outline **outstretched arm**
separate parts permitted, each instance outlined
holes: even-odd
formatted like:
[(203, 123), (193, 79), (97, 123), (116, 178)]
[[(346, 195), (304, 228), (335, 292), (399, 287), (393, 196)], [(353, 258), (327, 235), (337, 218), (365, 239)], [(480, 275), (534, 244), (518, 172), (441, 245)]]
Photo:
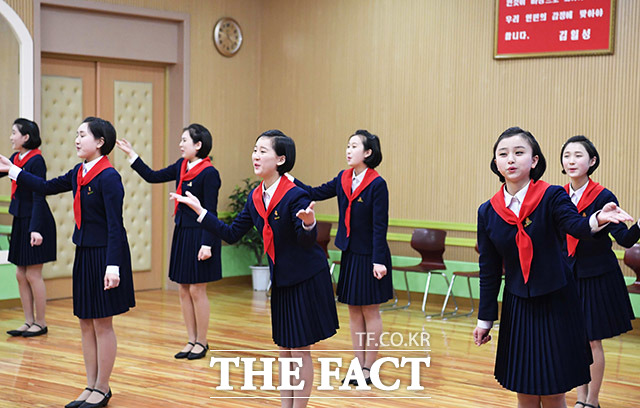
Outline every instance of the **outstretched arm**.
[(210, 212), (203, 208), (197, 197), (187, 191), (184, 196), (174, 193), (170, 193), (170, 199), (189, 206), (199, 216), (197, 221), (201, 222), (203, 227), (212, 233), (230, 244), (237, 242), (243, 236), (255, 225), (248, 208), (248, 201), (241, 213), (234, 219), (231, 225), (227, 225)]

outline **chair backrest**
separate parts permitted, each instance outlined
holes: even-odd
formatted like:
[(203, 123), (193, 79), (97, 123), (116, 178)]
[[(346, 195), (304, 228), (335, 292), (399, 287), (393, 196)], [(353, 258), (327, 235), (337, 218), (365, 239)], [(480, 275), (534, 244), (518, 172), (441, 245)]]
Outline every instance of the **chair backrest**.
[(317, 231), (317, 242), (321, 247), (324, 251), (327, 258), (329, 258), (328, 245), (331, 239), (330, 235), (331, 229), (332, 224), (329, 222), (317, 221), (316, 225)]
[(632, 247), (625, 250), (624, 259), (624, 263), (634, 271), (640, 280), (640, 244), (634, 244)]
[(442, 230), (422, 228), (414, 229), (411, 240), (411, 247), (421, 254), (422, 259), (419, 265), (426, 270), (437, 270), (446, 269), (443, 258), (443, 254), (445, 250), (445, 245), (446, 231)]

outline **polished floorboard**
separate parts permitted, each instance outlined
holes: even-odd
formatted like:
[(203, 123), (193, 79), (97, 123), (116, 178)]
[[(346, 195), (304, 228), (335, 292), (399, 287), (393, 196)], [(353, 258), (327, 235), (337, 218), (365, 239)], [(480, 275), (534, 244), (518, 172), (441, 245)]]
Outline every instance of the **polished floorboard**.
[[(231, 366), (230, 379), (231, 391), (216, 390), (220, 383), (220, 364), (210, 367), (210, 357), (277, 357), (276, 346), (272, 343), (268, 299), (264, 293), (251, 291), (249, 282), (237, 279), (226, 279), (209, 285), (208, 292), (211, 302), (211, 316), (208, 340), (212, 350), (204, 360), (174, 360), (173, 355), (183, 347), (186, 337), (177, 293), (172, 291), (148, 291), (136, 293), (137, 306), (128, 313), (113, 318), (118, 340), (118, 354), (111, 380), (113, 395), (108, 407), (146, 408), (151, 407), (261, 407), (280, 406), (278, 391), (259, 390), (263, 379), (255, 379), (256, 390), (241, 390), (245, 370)], [(383, 313), (384, 330), (390, 333), (382, 338), (388, 346), (382, 346), (378, 357), (430, 357), (430, 367), (421, 366), (419, 381), (424, 390), (407, 390), (412, 378), (409, 366), (394, 368), (389, 361), (382, 366), (381, 379), (387, 386), (400, 379), (399, 389), (393, 391), (371, 390), (338, 390), (339, 380), (330, 380), (334, 390), (316, 390), (320, 383), (320, 357), (340, 358), (343, 364), (338, 377), (343, 378), (352, 356), (347, 306), (337, 304), (341, 327), (336, 335), (313, 346), (312, 355), (316, 369), (315, 380), (309, 407), (516, 407), (516, 395), (504, 389), (493, 378), (493, 366), (498, 329), (489, 344), (479, 348), (473, 344), (471, 334), (476, 321), (476, 316), (445, 320), (424, 318), (417, 304), (408, 309)], [(11, 338), (4, 332), (20, 325), (23, 320), (21, 308), (0, 309), (0, 384), (0, 407), (61, 407), (76, 397), (85, 384), (79, 325), (72, 313), (72, 299), (48, 301), (47, 318), (49, 334), (34, 338)], [(640, 333), (636, 321), (632, 332), (604, 341), (606, 369), (600, 400), (603, 408), (640, 406)], [(575, 400), (575, 390), (566, 395), (570, 408)], [(274, 382), (277, 386), (277, 370), (274, 365)], [(421, 344), (420, 337), (429, 340)], [(263, 368), (257, 363), (255, 370)]]

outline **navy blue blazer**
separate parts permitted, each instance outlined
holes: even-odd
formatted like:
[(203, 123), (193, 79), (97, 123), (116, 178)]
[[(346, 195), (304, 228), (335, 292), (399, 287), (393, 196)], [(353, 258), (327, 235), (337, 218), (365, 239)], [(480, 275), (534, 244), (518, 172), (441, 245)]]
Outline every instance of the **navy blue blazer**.
[[(15, 195), (11, 200), (9, 211), (10, 214), (17, 218), (24, 218), (31, 217), (29, 228), (29, 232), (43, 232), (47, 225), (53, 225), (54, 223), (52, 214), (44, 195), (19, 185), (16, 189)], [(23, 170), (27, 171), (42, 178), (46, 178), (46, 166), (45, 161), (41, 154), (33, 157), (23, 166)], [(16, 152), (9, 158), (13, 162), (14, 158), (18, 153)], [(8, 173), (2, 173), (0, 177), (4, 177)]]
[[(182, 183), (182, 189), (183, 195), (188, 191), (198, 198), (202, 206), (217, 216), (218, 193), (221, 185), (221, 180), (218, 171), (213, 167), (208, 167), (193, 179)], [(179, 159), (173, 164), (163, 169), (155, 171), (148, 167), (141, 158), (137, 158), (131, 166), (143, 179), (149, 183), (162, 183), (174, 180), (177, 188), (180, 178), (180, 171), (183, 159)], [(174, 220), (176, 225), (187, 228), (203, 228), (197, 221), (197, 216), (189, 207), (184, 204), (179, 204)], [(204, 229), (202, 229), (201, 245), (211, 246), (212, 248), (221, 246), (220, 239)]]
[[(87, 184), (80, 189), (81, 199), (81, 226), (79, 230), (71, 216), (68, 222), (74, 222), (74, 231), (72, 240), (75, 245), (83, 247), (107, 247), (107, 255), (106, 264), (118, 266), (124, 261), (123, 254), (128, 253), (126, 232), (123, 223), (122, 214), (124, 191), (120, 175), (114, 168), (107, 168), (100, 173)], [(54, 179), (46, 180), (23, 170), (19, 175), (16, 181), (21, 185), (45, 195), (51, 195), (69, 191), (72, 191), (74, 198), (77, 193), (77, 172), (81, 170), (83, 164), (79, 163), (67, 173)]]
[(478, 211), (477, 238), (480, 255), (479, 259), (480, 273), (480, 302), (478, 319), (490, 321), (497, 320), (498, 314), (498, 305), (497, 298), (502, 281), (503, 265), (505, 273), (505, 290), (516, 296), (526, 298), (544, 295), (564, 287), (572, 278), (570, 269), (562, 250), (566, 232), (580, 239), (591, 239), (591, 231), (588, 218), (579, 215), (576, 208), (563, 188), (553, 185), (548, 187), (540, 203), (528, 218), (532, 222), (524, 228), (533, 243), (533, 256), (528, 283), (524, 283), (515, 237), (518, 227), (506, 223), (496, 212), (488, 201), (482, 204)]
[(304, 184), (296, 179), (295, 183), (309, 193), (312, 200), (325, 200), (337, 196), (339, 215), (338, 229), (335, 241), (335, 246), (342, 250), (364, 255), (372, 255), (374, 263), (387, 265), (390, 253), (387, 240), (389, 197), (387, 186), (385, 181), (382, 177), (378, 177), (369, 184), (352, 203), (351, 214), (351, 227), (350, 236), (347, 237), (344, 219), (348, 203), (348, 199), (342, 187), (341, 180), (343, 170), (332, 180), (318, 187), (312, 187)]
[[(620, 245), (626, 248), (633, 246), (640, 238), (640, 229), (635, 222), (631, 228), (622, 223), (615, 224), (611, 223), (593, 236), (594, 240), (580, 240), (576, 248), (576, 254), (572, 257), (568, 257), (566, 246), (566, 240), (564, 248), (568, 263), (574, 272), (575, 276), (581, 278), (588, 278), (598, 276), (607, 273), (621, 273), (620, 267), (615, 254), (612, 249), (612, 242), (609, 236), (610, 233)], [(617, 199), (611, 191), (604, 189), (596, 198), (581, 214), (584, 217), (589, 217), (610, 202), (618, 203)]]
[[(300, 209), (305, 209), (311, 201), (308, 195), (304, 190), (294, 187), (285, 194), (268, 217), (274, 235), (275, 265), (268, 256), (272, 285), (278, 287), (292, 286), (309, 279), (319, 273), (324, 272), (328, 273), (328, 264), (324, 250), (316, 243), (317, 227), (307, 231), (303, 228), (301, 220), (295, 216)], [(227, 225), (212, 214), (208, 212), (202, 222), (203, 227), (207, 229), (227, 242), (233, 244), (255, 226), (261, 235), (264, 225), (264, 221), (255, 208), (252, 197), (253, 189), (242, 211), (234, 220), (231, 225)]]

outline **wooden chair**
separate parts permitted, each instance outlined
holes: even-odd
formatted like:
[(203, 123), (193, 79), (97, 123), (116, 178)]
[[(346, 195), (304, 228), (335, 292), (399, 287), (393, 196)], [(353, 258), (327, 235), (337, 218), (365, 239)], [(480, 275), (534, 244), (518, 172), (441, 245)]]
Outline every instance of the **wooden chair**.
[[(475, 308), (473, 300), (473, 296), (470, 283), (470, 278), (479, 278), (479, 271), (453, 271), (451, 281), (444, 301), (441, 313), (443, 316), (447, 305), (449, 298), (452, 294), (454, 283), (456, 277), (466, 278), (470, 302), (470, 311), (467, 313), (462, 313), (458, 314), (458, 307), (456, 304), (455, 310), (449, 314), (451, 315), (446, 318), (452, 318), (466, 316), (470, 316), (474, 313)], [(478, 246), (476, 242), (475, 249), (478, 254), (479, 252)]]
[(623, 260), (626, 266), (630, 268), (635, 272), (636, 276), (636, 280), (631, 285), (627, 286), (629, 293), (633, 293), (640, 294), (640, 244), (636, 244), (631, 247), (625, 250), (624, 258)]
[[(413, 272), (426, 273), (427, 277), (421, 310), (427, 318), (435, 316), (444, 316), (444, 310), (437, 314), (430, 315), (426, 313), (426, 305), (432, 273), (436, 273), (443, 277), (448, 288), (449, 281), (444, 271), (446, 267), (442, 256), (445, 250), (445, 243), (446, 231), (442, 230), (421, 228), (413, 230), (410, 246), (421, 255), (421, 263), (410, 266), (394, 266), (392, 270), (403, 271), (406, 285), (408, 302), (403, 306), (397, 306), (397, 296), (394, 304), (383, 310), (401, 309), (405, 309), (409, 307), (411, 303), (410, 292), (407, 277), (407, 272)], [(452, 298), (457, 310), (457, 302), (454, 295)]]

